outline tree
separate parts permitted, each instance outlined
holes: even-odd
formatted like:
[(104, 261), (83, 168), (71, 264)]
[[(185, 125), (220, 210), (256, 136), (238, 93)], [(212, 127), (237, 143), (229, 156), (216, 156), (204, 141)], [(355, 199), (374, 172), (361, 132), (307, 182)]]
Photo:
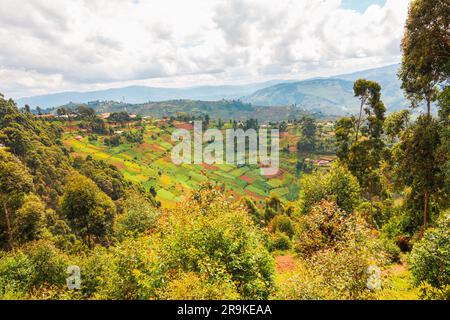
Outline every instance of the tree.
[(314, 151), (315, 147), (315, 139), (317, 127), (314, 119), (310, 117), (303, 117), (301, 121), (301, 131), (302, 135), (300, 141), (299, 141), (297, 146), (299, 151)]
[(430, 197), (439, 194), (443, 187), (442, 170), (444, 166), (442, 162), (443, 158), (436, 152), (441, 144), (440, 130), (439, 125), (436, 120), (427, 115), (422, 115), (417, 119), (416, 123), (405, 131), (398, 145), (394, 148), (393, 155), (396, 162), (398, 179), (403, 186), (409, 186), (423, 195), (423, 224), (425, 228), (428, 222)]
[[(364, 79), (358, 79), (354, 84), (354, 90), (355, 96), (359, 98), (361, 102), (359, 114), (357, 120), (353, 117), (339, 120), (336, 129), (337, 154), (341, 161), (347, 165), (352, 174), (358, 178), (359, 183), (365, 192), (366, 196), (372, 202), (373, 197), (380, 194), (382, 190), (382, 186), (380, 178), (379, 170), (385, 147), (382, 137), (383, 131), (384, 117), (386, 109), (381, 99), (381, 88), (378, 83)], [(354, 133), (354, 139), (351, 138)]]
[(123, 204), (124, 209), (124, 213), (118, 216), (114, 223), (114, 230), (116, 235), (121, 239), (131, 236), (137, 236), (144, 233), (154, 226), (158, 215), (158, 213), (152, 203), (140, 194), (134, 192), (129, 194), (128, 194)]
[(395, 141), (399, 139), (403, 131), (408, 127), (410, 120), (410, 112), (407, 110), (400, 110), (402, 111), (393, 112), (388, 115), (384, 123), (384, 130), (387, 136), (389, 137), (391, 141)]
[(69, 179), (64, 192), (60, 205), (61, 209), (73, 231), (85, 241), (91, 247), (95, 241), (105, 241), (111, 235), (114, 217), (116, 212), (116, 208), (114, 203), (106, 194), (101, 191), (93, 181), (79, 174), (73, 174)]
[(43, 235), (45, 228), (45, 205), (37, 195), (26, 195), (21, 206), (16, 212), (13, 221), (13, 232), (15, 242), (23, 243), (40, 239)]
[(24, 112), (27, 114), (31, 114), (31, 109), (29, 105), (27, 104), (25, 104), (24, 108)]
[(437, 0), (433, 1), (423, 0), (416, 0), (411, 2), (405, 27), (405, 32), (403, 37), (401, 46), (403, 54), (401, 67), (399, 72), (399, 76), (402, 82), (402, 87), (407, 97), (412, 100), (414, 105), (421, 101), (426, 100), (427, 115), (431, 114), (431, 102), (435, 100), (437, 96), (438, 85), (449, 82), (450, 74), (450, 34), (450, 6), (448, 0)]
[(352, 136), (354, 131), (356, 119), (352, 116), (353, 117), (344, 117), (338, 120), (336, 126), (335, 132), (336, 138), (336, 144), (337, 148), (336, 153), (339, 158), (344, 161), (348, 158), (350, 147), (352, 144)]
[(95, 111), (91, 108), (87, 106), (83, 105), (81, 105), (76, 108), (76, 113), (83, 119), (90, 119), (94, 117), (95, 117)]
[(375, 131), (382, 129), (375, 126), (384, 120), (384, 113), (386, 110), (383, 104), (380, 99), (381, 97), (381, 86), (376, 82), (371, 81), (364, 79), (359, 79), (355, 81), (353, 89), (354, 89), (355, 97), (359, 97), (360, 101), (361, 101), (358, 119), (356, 120), (355, 137), (355, 142), (358, 142), (358, 136), (360, 132), (361, 125), (365, 122), (363, 118), (363, 111), (368, 116), (367, 121), (368, 125), (371, 130), (372, 135), (376, 135), (380, 136), (381, 132)]
[(304, 177), (301, 182), (302, 188), (300, 192), (299, 201), (302, 214), (308, 214), (313, 206), (323, 200), (334, 201), (338, 207), (348, 214), (352, 212), (361, 201), (360, 196), (361, 190), (357, 180), (342, 164), (335, 164), (331, 171), (324, 174), (319, 172)]
[(7, 237), (7, 244), (11, 250), (14, 246), (13, 219), (15, 211), (19, 208), (22, 201), (22, 197), (33, 190), (33, 180), (25, 166), (20, 161), (17, 157), (4, 150), (0, 149), (0, 200), (2, 204), (0, 210), (2, 210), (4, 221), (0, 224), (1, 230), (5, 226)]

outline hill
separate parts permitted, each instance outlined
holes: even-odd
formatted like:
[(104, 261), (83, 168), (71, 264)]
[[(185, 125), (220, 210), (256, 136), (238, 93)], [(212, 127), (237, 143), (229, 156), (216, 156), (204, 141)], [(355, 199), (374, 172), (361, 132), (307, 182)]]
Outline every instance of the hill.
[(276, 80), (265, 82), (241, 85), (197, 86), (185, 88), (164, 88), (140, 86), (134, 86), (87, 92), (66, 92), (16, 99), (19, 106), (27, 104), (33, 107), (39, 106), (45, 108), (58, 107), (70, 102), (77, 103), (87, 103), (93, 101), (114, 101), (129, 104), (138, 104), (150, 108), (159, 106), (148, 102), (165, 102), (169, 105), (174, 105), (174, 101), (179, 100), (219, 101), (224, 99), (229, 100), (240, 99), (244, 102), (259, 106), (288, 106), (295, 105), (301, 109), (332, 115), (343, 115), (355, 112), (358, 108), (358, 100), (353, 97), (353, 82), (360, 77), (378, 81), (382, 86), (383, 99), (389, 111), (395, 111), (408, 106), (403, 94), (396, 74), (399, 64), (324, 78), (309, 79), (295, 82)]
[(57, 107), (64, 105), (70, 102), (77, 103), (85, 103), (98, 100), (107, 101), (119, 101), (136, 104), (152, 101), (156, 102), (177, 99), (204, 100), (216, 101), (223, 99), (236, 99), (240, 97), (248, 95), (260, 89), (279, 83), (280, 81), (275, 80), (266, 82), (242, 85), (199, 86), (184, 88), (165, 88), (141, 86), (133, 86), (86, 92), (64, 92), (16, 99), (17, 104), (20, 106), (27, 104), (33, 108), (37, 106), (46, 108)]
[(359, 78), (364, 78), (376, 81), (380, 83), (382, 87), (383, 100), (389, 111), (393, 111), (401, 109), (408, 106), (403, 94), (396, 74), (399, 64), (389, 66), (361, 71), (349, 74), (338, 75), (328, 78), (321, 78), (288, 83), (283, 83), (262, 89), (257, 91), (251, 95), (244, 98), (243, 101), (262, 106), (296, 105), (307, 110), (315, 110), (320, 111), (326, 114), (343, 114), (355, 112), (359, 106), (358, 100), (353, 97), (353, 82)]
[(329, 114), (344, 114), (354, 111), (358, 106), (358, 100), (353, 97), (353, 82), (347, 80), (335, 79), (314, 79), (297, 82), (280, 84), (257, 91), (250, 96), (243, 99), (246, 102), (262, 106), (271, 106), (296, 105), (301, 108), (309, 110), (314, 110)]
[[(157, 118), (161, 118), (165, 116), (176, 116), (185, 115), (198, 116), (207, 115), (213, 119), (244, 121), (251, 118), (257, 119), (261, 122), (280, 121), (291, 119), (300, 118), (304, 115), (312, 115), (317, 118), (324, 116), (319, 112), (312, 112), (291, 106), (267, 107), (261, 107), (253, 105), (237, 100), (204, 101), (196, 100), (169, 100), (171, 101), (151, 102), (140, 104), (133, 104), (110, 101), (95, 101), (86, 104), (97, 112), (95, 113), (126, 112), (143, 116), (149, 116)], [(72, 109), (76, 108), (79, 104), (70, 103), (63, 107)]]

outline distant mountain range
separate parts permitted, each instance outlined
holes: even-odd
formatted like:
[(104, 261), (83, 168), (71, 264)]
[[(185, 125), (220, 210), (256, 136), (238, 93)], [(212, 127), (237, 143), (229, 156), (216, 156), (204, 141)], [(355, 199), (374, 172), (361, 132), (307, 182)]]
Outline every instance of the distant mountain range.
[(353, 90), (353, 82), (359, 78), (364, 78), (379, 82), (382, 87), (382, 98), (389, 111), (393, 111), (401, 109), (408, 106), (407, 102), (403, 95), (401, 88), (401, 84), (396, 75), (399, 64), (379, 68), (326, 78), (319, 78), (294, 82), (277, 84), (257, 91), (251, 95), (243, 98), (243, 101), (257, 105), (263, 106), (296, 105), (307, 110), (320, 111), (327, 114), (342, 114), (355, 112), (359, 107), (359, 101), (354, 97)]
[(237, 99), (244, 96), (249, 95), (258, 90), (264, 88), (283, 82), (282, 80), (275, 80), (266, 82), (241, 85), (198, 86), (185, 88), (165, 88), (141, 86), (133, 86), (86, 92), (66, 92), (28, 97), (16, 99), (17, 104), (20, 106), (27, 104), (33, 108), (37, 106), (45, 108), (58, 107), (70, 103), (86, 103), (94, 101), (113, 101), (129, 103), (141, 103), (166, 101), (178, 99), (195, 100), (216, 101), (224, 99)]
[(44, 108), (61, 106), (70, 102), (77, 103), (85, 103), (93, 101), (121, 101), (129, 104), (136, 103), (157, 102), (180, 99), (211, 101), (239, 99), (257, 106), (290, 106), (294, 105), (302, 109), (321, 112), (325, 114), (341, 115), (355, 112), (358, 108), (358, 101), (353, 94), (353, 82), (359, 78), (365, 78), (379, 82), (382, 87), (383, 100), (390, 111), (394, 111), (408, 106), (407, 102), (403, 95), (397, 75), (398, 64), (325, 78), (320, 78), (298, 81), (287, 81), (279, 80), (243, 85), (203, 86), (184, 88), (162, 88), (139, 86), (135, 86), (88, 92), (66, 92), (16, 99), (19, 106), (27, 104), (33, 107), (39, 106)]

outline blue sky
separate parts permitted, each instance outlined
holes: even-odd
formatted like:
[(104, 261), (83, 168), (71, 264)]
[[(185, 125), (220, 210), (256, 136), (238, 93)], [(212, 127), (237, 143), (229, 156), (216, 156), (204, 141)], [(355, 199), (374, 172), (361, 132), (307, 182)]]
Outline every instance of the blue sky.
[(345, 9), (352, 9), (359, 12), (363, 13), (370, 5), (376, 4), (382, 6), (385, 4), (386, 0), (342, 0), (341, 7)]

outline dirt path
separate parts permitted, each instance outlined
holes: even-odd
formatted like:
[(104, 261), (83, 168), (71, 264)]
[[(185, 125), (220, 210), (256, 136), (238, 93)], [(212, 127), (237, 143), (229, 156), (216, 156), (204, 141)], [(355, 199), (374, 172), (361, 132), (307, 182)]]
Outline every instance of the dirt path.
[(294, 257), (292, 256), (294, 255), (285, 255), (283, 256), (279, 256), (275, 258), (276, 260), (276, 267), (278, 272), (280, 273), (293, 270), (296, 268), (296, 262)]

